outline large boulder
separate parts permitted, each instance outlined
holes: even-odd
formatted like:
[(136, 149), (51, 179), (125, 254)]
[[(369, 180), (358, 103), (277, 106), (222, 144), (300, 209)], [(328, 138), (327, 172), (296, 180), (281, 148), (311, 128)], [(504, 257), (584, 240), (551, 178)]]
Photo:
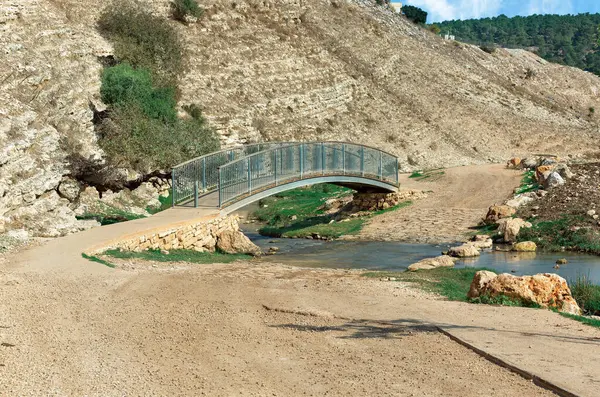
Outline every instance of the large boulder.
[(424, 270), (428, 270), (440, 267), (450, 267), (454, 266), (454, 263), (456, 259), (451, 257), (447, 255), (443, 255), (438, 257), (432, 258), (426, 258), (420, 261), (410, 265), (408, 268), (409, 271)]
[(537, 250), (537, 246), (535, 242), (530, 241), (526, 241), (524, 242), (520, 242), (513, 245), (512, 249), (513, 251), (522, 252), (534, 252)]
[(501, 219), (510, 217), (516, 213), (515, 208), (507, 205), (494, 205), (488, 208), (488, 212), (485, 219), (485, 224), (492, 224), (496, 223)]
[(550, 189), (565, 184), (565, 181), (561, 175), (557, 172), (551, 172), (545, 179), (543, 182), (543, 185), (545, 189)]
[(538, 159), (534, 158), (526, 158), (521, 161), (521, 164), (522, 168), (527, 169), (535, 169), (538, 165)]
[(501, 219), (498, 223), (498, 233), (503, 235), (504, 242), (515, 242), (517, 237), (519, 233), (522, 228), (528, 228), (532, 226), (532, 223), (527, 222), (520, 218), (507, 218), (505, 219)]
[(225, 230), (217, 236), (216, 248), (223, 252), (230, 254), (247, 254), (256, 256), (260, 256), (262, 252), (258, 246), (257, 246), (246, 236), (242, 232), (233, 230)]
[(467, 243), (460, 246), (449, 248), (448, 255), (455, 257), (474, 257), (480, 255), (480, 250), (474, 245), (470, 243)]
[(75, 201), (78, 197), (81, 190), (81, 186), (79, 182), (73, 179), (66, 177), (60, 183), (57, 189), (59, 195), (67, 199), (71, 202)]
[(520, 277), (509, 274), (502, 274), (492, 277), (493, 272), (485, 272), (481, 271), (476, 273), (471, 284), (468, 298), (475, 298), (485, 295), (493, 297), (503, 295), (514, 299), (518, 299), (530, 303), (534, 303), (546, 308), (554, 308), (562, 312), (578, 315), (581, 314), (581, 310), (571, 294), (571, 292), (565, 279), (555, 274), (546, 273)]
[(511, 199), (507, 201), (506, 200), (506, 205), (511, 206), (509, 207), (517, 208), (521, 206), (529, 203), (537, 199), (537, 197), (536, 193), (532, 192), (526, 192), (528, 193), (519, 194), (515, 196)]
[(479, 249), (491, 248), (493, 245), (493, 241), (490, 236), (486, 235), (475, 235), (468, 243), (472, 245), (473, 245)]

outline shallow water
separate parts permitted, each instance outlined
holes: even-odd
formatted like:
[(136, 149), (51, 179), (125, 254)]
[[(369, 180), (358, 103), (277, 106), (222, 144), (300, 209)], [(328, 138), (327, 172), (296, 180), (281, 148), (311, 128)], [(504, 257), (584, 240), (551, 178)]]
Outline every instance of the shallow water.
[[(450, 245), (409, 244), (396, 242), (362, 241), (324, 241), (308, 239), (280, 239), (261, 236), (253, 230), (244, 230), (250, 239), (267, 252), (272, 245), (280, 248), (276, 255), (264, 256), (262, 260), (268, 262), (280, 262), (300, 266), (357, 269), (388, 270), (404, 270), (411, 264), (424, 258), (438, 256)], [(539, 273), (556, 273), (568, 280), (574, 278), (580, 274), (589, 275), (594, 283), (600, 284), (600, 256), (570, 253), (566, 252), (560, 253), (539, 252), (533, 253), (502, 252), (489, 250), (483, 252), (481, 256), (457, 261), (455, 267), (486, 267), (501, 273), (505, 272), (517, 275), (529, 275)], [(565, 257), (569, 263), (554, 270), (555, 261)]]

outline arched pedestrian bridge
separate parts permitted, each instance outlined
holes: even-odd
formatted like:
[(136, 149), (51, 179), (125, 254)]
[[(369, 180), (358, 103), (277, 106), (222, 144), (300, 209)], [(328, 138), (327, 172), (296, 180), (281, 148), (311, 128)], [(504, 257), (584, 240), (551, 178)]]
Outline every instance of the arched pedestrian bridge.
[(177, 205), (218, 207), (222, 213), (226, 214), (260, 199), (283, 191), (314, 184), (325, 183), (332, 183), (367, 192), (395, 192), (398, 187), (398, 160), (396, 156), (373, 147), (346, 142), (276, 142), (247, 145), (231, 149), (222, 150), (193, 159), (174, 167), (172, 171), (172, 188), (173, 206)]

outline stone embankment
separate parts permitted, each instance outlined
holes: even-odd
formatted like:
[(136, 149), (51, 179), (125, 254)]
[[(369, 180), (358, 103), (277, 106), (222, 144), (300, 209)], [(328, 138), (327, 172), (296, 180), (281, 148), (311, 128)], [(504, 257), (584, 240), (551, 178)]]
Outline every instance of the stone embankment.
[(384, 210), (395, 206), (405, 201), (416, 200), (428, 197), (425, 192), (418, 190), (409, 190), (393, 193), (355, 193), (353, 197), (351, 212)]
[(479, 298), (483, 296), (496, 297), (501, 295), (520, 300), (524, 302), (536, 304), (546, 308), (553, 308), (566, 313), (577, 315), (581, 315), (581, 310), (572, 295), (569, 287), (565, 279), (555, 274), (538, 274), (531, 276), (523, 276), (519, 277), (509, 274), (498, 274), (488, 271), (479, 271), (475, 275), (470, 287), (468, 298), (472, 299)]
[(117, 249), (138, 252), (151, 249), (158, 250), (186, 249), (201, 252), (213, 252), (217, 250), (231, 254), (238, 253), (248, 254), (257, 256), (261, 254), (261, 250), (242, 233), (239, 228), (239, 218), (235, 215), (208, 220), (204, 220), (161, 230), (138, 235), (113, 242), (105, 246), (96, 248), (87, 254), (98, 254), (110, 249)]

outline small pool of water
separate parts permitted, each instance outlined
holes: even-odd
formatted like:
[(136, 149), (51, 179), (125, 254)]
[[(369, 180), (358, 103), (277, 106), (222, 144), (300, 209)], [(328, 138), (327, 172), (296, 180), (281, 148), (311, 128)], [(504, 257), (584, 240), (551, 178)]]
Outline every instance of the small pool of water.
[[(334, 241), (328, 242), (309, 239), (280, 239), (261, 236), (249, 226), (245, 231), (252, 241), (267, 252), (272, 245), (280, 248), (276, 255), (264, 256), (262, 260), (268, 262), (280, 262), (301, 266), (356, 269), (387, 270), (404, 270), (411, 264), (424, 258), (437, 256), (447, 249), (449, 245), (410, 244), (395, 242), (365, 241)], [(472, 267), (486, 267), (501, 273), (512, 273), (516, 275), (529, 275), (539, 273), (556, 273), (568, 280), (580, 274), (589, 275), (593, 282), (600, 284), (600, 256), (570, 253), (551, 253), (547, 252), (527, 253), (484, 251), (480, 257), (456, 261), (455, 268)], [(554, 270), (556, 259), (566, 258), (569, 263)]]

